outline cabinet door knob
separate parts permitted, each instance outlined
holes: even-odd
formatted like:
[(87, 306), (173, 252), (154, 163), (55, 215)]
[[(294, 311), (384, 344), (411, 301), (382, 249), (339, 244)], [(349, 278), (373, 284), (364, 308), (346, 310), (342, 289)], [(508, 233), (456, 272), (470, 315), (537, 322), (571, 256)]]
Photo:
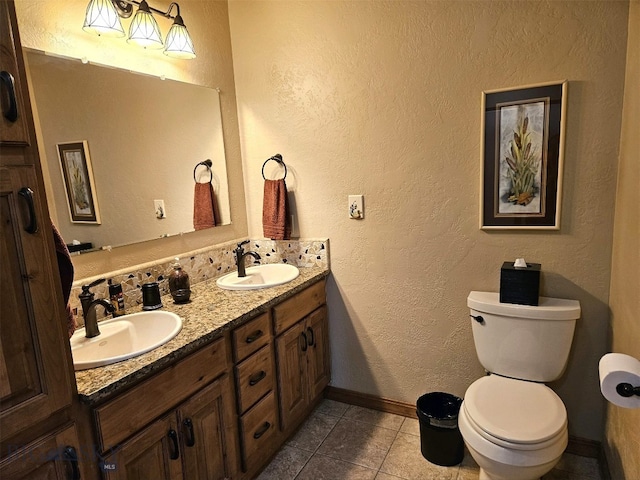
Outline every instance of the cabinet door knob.
[(179, 458), (180, 456), (178, 440), (178, 436), (175, 430), (174, 429), (170, 429), (167, 435), (170, 440), (171, 440), (173, 448), (171, 452), (170, 453), (170, 458), (171, 460), (175, 460)]
[(18, 113), (14, 77), (8, 72), (4, 70), (0, 72), (0, 80), (7, 90), (8, 94), (9, 104), (7, 108), (3, 113), (3, 116), (8, 120), (13, 123), (17, 121), (18, 117)]
[(195, 444), (195, 436), (193, 424), (192, 420), (190, 418), (186, 418), (183, 422), (183, 425), (186, 431), (185, 436), (186, 437), (185, 442), (186, 447), (193, 447)]
[(264, 334), (262, 331), (263, 330), (257, 330), (250, 335), (246, 337), (246, 343), (248, 344), (252, 343), (259, 338)]
[(253, 438), (257, 440), (267, 432), (271, 426), (270, 422), (265, 422), (263, 426), (257, 431), (254, 433)]
[(303, 341), (301, 349), (302, 349), (302, 352), (306, 352), (308, 348), (309, 343), (306, 335), (305, 332), (301, 332), (301, 337)]
[(249, 378), (249, 384), (250, 386), (254, 386), (257, 384), (266, 377), (267, 373), (263, 370), (260, 371), (253, 375)]

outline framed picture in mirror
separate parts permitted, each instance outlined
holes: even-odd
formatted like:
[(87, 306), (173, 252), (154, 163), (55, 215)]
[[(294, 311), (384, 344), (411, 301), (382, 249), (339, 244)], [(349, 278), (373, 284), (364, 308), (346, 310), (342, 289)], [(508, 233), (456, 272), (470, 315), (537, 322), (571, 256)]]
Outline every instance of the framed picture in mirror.
[(539, 229), (556, 230), (560, 228), (560, 215), (565, 123), (566, 119), (567, 81), (561, 81), (514, 88), (482, 92), (482, 172), (480, 205), (481, 229)]
[(101, 224), (91, 162), (88, 149), (88, 145), (86, 141), (57, 143), (57, 147), (64, 184), (71, 222), (76, 223)]

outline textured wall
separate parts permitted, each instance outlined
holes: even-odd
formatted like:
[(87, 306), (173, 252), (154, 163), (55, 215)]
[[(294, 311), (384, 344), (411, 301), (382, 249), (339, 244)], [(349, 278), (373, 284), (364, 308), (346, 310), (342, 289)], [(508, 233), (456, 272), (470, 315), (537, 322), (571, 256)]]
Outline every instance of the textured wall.
[[(250, 235), (261, 236), (262, 161), (279, 151), (289, 166), (288, 186), (293, 192), (301, 237), (329, 236), (331, 240), (330, 327), (334, 386), (410, 402), (426, 391), (444, 390), (460, 395), (482, 372), (474, 350), (465, 298), (470, 290), (497, 291), (501, 262), (521, 256), (543, 264), (543, 294), (580, 300), (583, 309), (566, 375), (553, 385), (568, 407), (571, 434), (592, 439), (601, 439), (603, 406), (598, 383), (597, 362), (606, 349), (612, 229), (624, 79), (628, 4), (623, 2), (497, 2), (382, 1), (350, 2), (230, 1), (229, 7)], [(482, 90), (569, 79), (569, 92), (562, 223), (560, 232), (485, 232), (478, 229), (480, 158), (480, 103)], [(347, 195), (365, 194), (365, 220), (348, 220)]]
[[(629, 19), (629, 31), (626, 75), (615, 216), (610, 299), (612, 340), (611, 351), (628, 354), (640, 359), (640, 322), (637, 317), (640, 310), (640, 278), (638, 266), (640, 262), (640, 202), (637, 197), (640, 183), (640, 79), (640, 1), (630, 2)], [(606, 430), (606, 452), (613, 479), (640, 479), (640, 409), (633, 410), (620, 408), (608, 403)]]
[[(111, 252), (102, 252), (74, 257), (77, 278), (88, 277), (192, 250), (246, 236), (247, 225), (238, 134), (238, 123), (228, 18), (227, 3), (218, 1), (180, 0), (181, 14), (194, 42), (197, 58), (193, 60), (177, 60), (164, 56), (161, 50), (145, 51), (128, 44), (124, 38), (104, 38), (86, 33), (81, 29), (88, 0), (16, 0), (16, 8), (21, 38), (23, 46), (71, 57), (87, 59), (99, 63), (211, 87), (219, 87), (224, 141), (227, 160), (232, 224), (189, 234), (115, 249)], [(160, 18), (158, 22), (164, 35), (171, 25), (168, 20)], [(130, 132), (133, 136), (140, 134), (159, 135), (157, 131), (143, 131)], [(171, 188), (172, 178), (157, 178)], [(151, 4), (160, 8), (168, 6), (168, 2), (157, 2)], [(117, 88), (104, 94), (117, 96)], [(122, 25), (127, 29), (130, 20), (125, 20)]]

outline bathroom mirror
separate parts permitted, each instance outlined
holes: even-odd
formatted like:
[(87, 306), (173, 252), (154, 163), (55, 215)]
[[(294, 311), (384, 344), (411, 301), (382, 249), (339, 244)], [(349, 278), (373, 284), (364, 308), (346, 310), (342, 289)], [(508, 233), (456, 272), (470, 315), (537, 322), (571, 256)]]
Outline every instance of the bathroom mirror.
[[(218, 226), (231, 223), (226, 166), (218, 90), (94, 64), (85, 64), (78, 60), (52, 55), (25, 49), (35, 103), (34, 109), (41, 133), (40, 146), (50, 214), (68, 245), (74, 240), (83, 243), (91, 243), (93, 248), (120, 246), (193, 231), (194, 174), (200, 182), (212, 181), (219, 214)], [(67, 200), (70, 180), (68, 164), (64, 169), (59, 156), (59, 145), (72, 142), (84, 147), (84, 152), (74, 154), (90, 168), (85, 172), (93, 175), (92, 195), (98, 215), (85, 222), (71, 211)], [(201, 165), (194, 171), (195, 166), (208, 159), (212, 161), (211, 169)], [(162, 206), (163, 218), (159, 218), (158, 205)]]

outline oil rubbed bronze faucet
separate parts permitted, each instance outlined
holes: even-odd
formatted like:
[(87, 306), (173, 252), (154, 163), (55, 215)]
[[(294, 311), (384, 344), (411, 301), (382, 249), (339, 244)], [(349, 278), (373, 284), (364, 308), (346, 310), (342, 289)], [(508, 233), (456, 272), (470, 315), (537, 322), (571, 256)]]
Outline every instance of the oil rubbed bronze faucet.
[(238, 243), (237, 247), (234, 251), (236, 258), (237, 267), (238, 273), (238, 277), (246, 277), (245, 263), (245, 259), (247, 255), (251, 255), (256, 260), (260, 260), (261, 258), (259, 254), (255, 252), (251, 251), (244, 252), (243, 245), (248, 244), (251, 240), (245, 240), (245, 241)]
[(102, 278), (82, 287), (82, 292), (79, 296), (81, 303), (84, 319), (86, 338), (92, 338), (100, 335), (95, 309), (100, 305), (105, 308), (105, 313), (112, 313), (115, 311), (115, 307), (110, 303), (103, 299), (94, 299), (95, 294), (89, 289), (105, 281), (106, 279)]

